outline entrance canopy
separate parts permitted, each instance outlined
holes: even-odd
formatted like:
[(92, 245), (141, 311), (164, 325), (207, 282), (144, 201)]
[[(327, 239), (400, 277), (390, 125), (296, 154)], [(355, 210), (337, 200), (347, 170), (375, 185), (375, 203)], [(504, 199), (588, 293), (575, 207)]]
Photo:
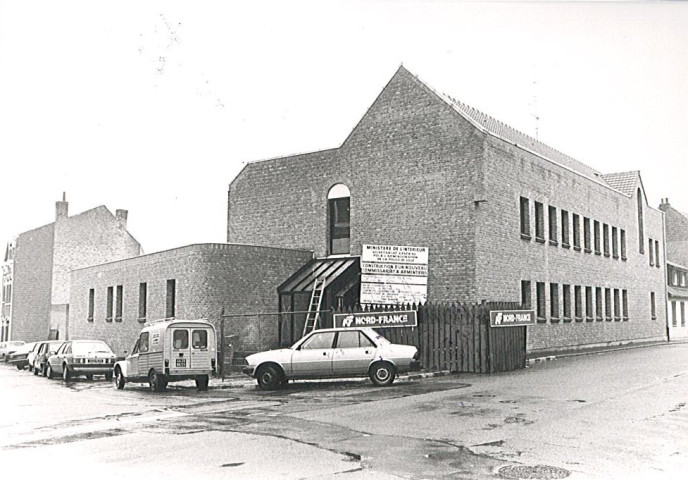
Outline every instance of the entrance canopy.
[(325, 279), (328, 286), (345, 273), (350, 270), (354, 265), (358, 266), (358, 257), (346, 257), (344, 258), (337, 258), (315, 259), (301, 269), (277, 288), (280, 295), (312, 292), (316, 279)]

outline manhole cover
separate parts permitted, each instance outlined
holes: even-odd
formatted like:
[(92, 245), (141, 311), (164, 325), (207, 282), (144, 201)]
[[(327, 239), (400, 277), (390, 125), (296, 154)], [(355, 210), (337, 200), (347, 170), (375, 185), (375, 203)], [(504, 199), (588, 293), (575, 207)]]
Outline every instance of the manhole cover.
[(535, 479), (539, 480), (544, 479), (560, 479), (568, 477), (570, 473), (569, 471), (561, 468), (551, 466), (543, 465), (528, 466), (524, 465), (513, 465), (501, 467), (498, 471), (501, 477), (512, 479)]

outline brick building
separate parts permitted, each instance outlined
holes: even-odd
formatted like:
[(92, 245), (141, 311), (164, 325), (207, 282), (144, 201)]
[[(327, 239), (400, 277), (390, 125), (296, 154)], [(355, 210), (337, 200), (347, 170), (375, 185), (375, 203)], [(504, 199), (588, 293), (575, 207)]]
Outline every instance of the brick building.
[(68, 203), (64, 196), (62, 201), (56, 202), (55, 222), (20, 234), (7, 244), (3, 266), (2, 323), (2, 339), (15, 339), (27, 341), (35, 341), (49, 338), (67, 338), (69, 329), (70, 273), (72, 269), (140, 255), (142, 247), (127, 230), (127, 210), (117, 210), (115, 216), (103, 205), (70, 217), (68, 213)]
[(686, 320), (686, 312), (688, 301), (688, 215), (681, 212), (671, 206), (668, 199), (662, 199), (659, 209), (665, 213), (666, 235), (667, 267), (667, 277), (668, 291), (667, 302), (669, 339), (688, 338), (688, 326)]
[[(314, 257), (310, 251), (231, 244), (196, 244), (100, 265), (74, 270), (71, 275), (70, 334), (72, 338), (95, 338), (105, 340), (118, 355), (130, 350), (144, 323), (167, 318), (194, 319), (206, 319), (214, 323), (220, 334), (220, 323), (223, 313), (235, 315), (277, 311), (277, 286)], [(277, 346), (279, 320), (273, 316), (260, 324), (249, 318), (235, 317), (227, 326), (225, 333), (231, 336), (237, 356)]]
[(328, 150), (249, 163), (229, 185), (227, 241), (313, 250), (318, 258), (360, 257), (363, 244), (428, 247), (427, 294), (428, 301), (519, 301), (537, 310), (538, 324), (529, 328), (528, 347), (530, 353), (666, 339), (664, 230), (662, 213), (648, 205), (639, 172), (602, 173), (458, 101), (436, 92), (401, 66), (341, 146)]

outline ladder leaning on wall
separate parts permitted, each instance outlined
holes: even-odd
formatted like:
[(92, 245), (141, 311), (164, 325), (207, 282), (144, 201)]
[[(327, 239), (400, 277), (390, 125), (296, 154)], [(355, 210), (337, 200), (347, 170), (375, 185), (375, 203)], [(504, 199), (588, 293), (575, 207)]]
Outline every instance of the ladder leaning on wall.
[(324, 290), (326, 285), (326, 278), (317, 278), (314, 282), (313, 290), (307, 315), (302, 337), (316, 329), (320, 320), (320, 312)]

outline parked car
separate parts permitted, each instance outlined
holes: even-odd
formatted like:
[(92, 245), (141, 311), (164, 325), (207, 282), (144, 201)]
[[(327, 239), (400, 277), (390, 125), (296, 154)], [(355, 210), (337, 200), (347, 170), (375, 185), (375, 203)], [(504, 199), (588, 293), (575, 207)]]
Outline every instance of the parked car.
[(111, 380), (116, 356), (105, 342), (98, 340), (68, 340), (60, 347), (55, 354), (48, 356), (46, 370), (46, 377), (50, 379), (56, 374), (61, 375), (63, 380), (67, 381), (78, 375), (85, 375), (90, 381), (94, 375), (105, 375), (106, 379)]
[(275, 389), (285, 384), (292, 379), (327, 378), (369, 376), (378, 387), (392, 384), (397, 374), (419, 369), (418, 350), (413, 346), (393, 344), (371, 328), (357, 328), (317, 329), (298, 341), (290, 348), (257, 353), (246, 357), (247, 366), (242, 369), (244, 373), (257, 379), (259, 386), (264, 389)]
[(51, 355), (56, 353), (56, 352), (65, 341), (55, 340), (53, 341), (48, 341), (40, 342), (35, 358), (33, 360), (33, 364), (32, 371), (34, 375), (38, 375), (39, 373), (45, 376), (46, 372), (47, 358)]
[(24, 341), (8, 341), (0, 343), (0, 359), (4, 359), (6, 363), (8, 360), (8, 356), (17, 349), (17, 348), (25, 343)]
[(114, 368), (114, 384), (116, 389), (123, 389), (127, 382), (148, 382), (152, 391), (164, 391), (169, 382), (194, 379), (199, 390), (206, 390), (209, 382), (209, 376), (215, 373), (216, 365), (216, 334), (214, 326), (209, 322), (201, 320), (172, 320), (153, 323), (144, 327), (129, 356), (125, 359), (117, 362)]
[(8, 355), (8, 363), (15, 365), (18, 370), (22, 370), (29, 364), (28, 355), (33, 351), (36, 346), (38, 342), (31, 342), (18, 346), (16, 350)]

